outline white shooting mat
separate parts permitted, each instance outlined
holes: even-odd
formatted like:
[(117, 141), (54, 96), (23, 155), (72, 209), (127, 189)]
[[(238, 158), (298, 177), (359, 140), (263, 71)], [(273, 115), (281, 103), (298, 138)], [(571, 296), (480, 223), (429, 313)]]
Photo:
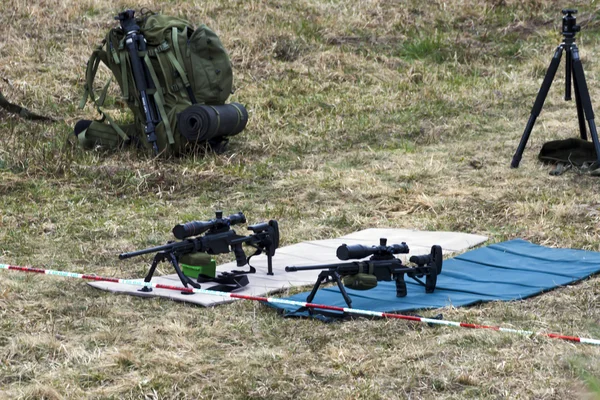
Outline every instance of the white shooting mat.
[[(478, 235), (452, 232), (432, 232), (401, 229), (381, 229), (375, 228), (359, 231), (339, 238), (304, 242), (277, 249), (273, 261), (273, 275), (267, 275), (267, 257), (263, 255), (252, 257), (251, 263), (256, 269), (256, 274), (248, 274), (249, 284), (234, 293), (259, 296), (296, 286), (313, 286), (321, 270), (285, 272), (285, 266), (297, 266), (336, 263), (341, 262), (336, 256), (336, 250), (342, 244), (362, 244), (366, 246), (379, 245), (379, 238), (387, 238), (388, 245), (406, 242), (410, 250), (410, 254), (402, 254), (400, 258), (405, 262), (412, 255), (420, 255), (429, 254), (433, 245), (440, 245), (445, 255), (462, 251), (487, 241), (487, 237)], [(92, 282), (88, 284), (99, 289), (117, 293), (148, 297), (161, 297), (208, 306), (231, 302), (237, 300), (227, 297), (216, 296), (200, 293), (186, 294), (173, 290), (153, 288), (151, 292), (141, 292), (139, 286), (120, 284), (109, 282)], [(154, 276), (151, 282), (166, 285), (183, 286), (176, 274), (163, 276)], [(235, 261), (217, 266), (217, 272), (245, 269), (237, 267)], [(202, 283), (202, 289), (210, 289), (215, 283)]]

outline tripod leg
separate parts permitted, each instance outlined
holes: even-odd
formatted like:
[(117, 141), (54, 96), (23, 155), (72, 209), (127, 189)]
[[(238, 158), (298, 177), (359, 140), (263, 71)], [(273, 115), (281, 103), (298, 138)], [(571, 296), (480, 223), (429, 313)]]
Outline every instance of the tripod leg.
[(524, 150), (534, 125), (536, 120), (540, 113), (549, 90), (558, 68), (563, 50), (562, 44), (556, 50), (547, 71), (537, 96), (529, 119), (517, 149), (513, 157), (511, 164), (511, 168), (517, 168), (521, 160), (522, 156)]
[(582, 140), (587, 140), (587, 130), (585, 124), (585, 117), (581, 101), (581, 96), (578, 87), (577, 78), (575, 74), (573, 74), (574, 93), (575, 95), (576, 104), (578, 119), (579, 124), (580, 136)]
[(581, 103), (589, 126), (590, 132), (596, 153), (597, 161), (597, 165), (600, 165), (600, 143), (597, 130), (594, 119), (594, 113), (592, 107), (591, 100), (585, 79), (583, 68), (577, 47), (573, 44), (572, 48), (573, 70), (581, 99)]
[(566, 48), (565, 61), (565, 95), (564, 100), (569, 101), (573, 98), (571, 97), (572, 63), (572, 56), (571, 47)]

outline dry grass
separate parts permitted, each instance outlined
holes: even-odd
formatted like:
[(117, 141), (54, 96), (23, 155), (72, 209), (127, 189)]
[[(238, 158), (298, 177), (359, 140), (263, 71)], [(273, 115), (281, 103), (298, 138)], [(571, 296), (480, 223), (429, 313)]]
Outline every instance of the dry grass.
[[(508, 168), (554, 47), (560, 42), (560, 2), (535, 0), (391, 1), (193, 1), (164, 3), (161, 11), (205, 23), (217, 31), (234, 60), (236, 93), (231, 100), (246, 104), (252, 113), (247, 131), (233, 139), (228, 153), (164, 161), (149, 160), (131, 153), (108, 154), (78, 150), (70, 133), (76, 120), (95, 116), (92, 109), (77, 110), (87, 57), (113, 23), (111, 16), (126, 7), (140, 8), (147, 3), (98, 0), (4, 0), (0, 6), (0, 90), (11, 100), (63, 120), (54, 125), (25, 122), (0, 111), (0, 261), (122, 277), (142, 275), (146, 266), (137, 261), (118, 262), (116, 253), (168, 240), (171, 227), (181, 221), (210, 218), (217, 207), (231, 213), (242, 209), (252, 221), (278, 219), (284, 245), (311, 239), (329, 238), (374, 226), (469, 232), (489, 235), (491, 243), (519, 237), (544, 245), (599, 250), (600, 197), (597, 178), (572, 173), (553, 178), (535, 158), (543, 141), (577, 135), (576, 106), (562, 101), (563, 81), (557, 77), (519, 169)], [(338, 324), (283, 319), (259, 304), (242, 302), (207, 310), (173, 302), (108, 295), (77, 282), (7, 273), (0, 276), (0, 398), (45, 399), (78, 398), (368, 398), (592, 398), (599, 395), (600, 349), (540, 338), (522, 338), (494, 332), (433, 328), (394, 321), (359, 320)], [(449, 319), (600, 338), (600, 279), (596, 277), (529, 300), (441, 310)], [(600, 100), (598, 52), (600, 32), (596, 2), (574, 1), (583, 30), (578, 38), (593, 102)]]

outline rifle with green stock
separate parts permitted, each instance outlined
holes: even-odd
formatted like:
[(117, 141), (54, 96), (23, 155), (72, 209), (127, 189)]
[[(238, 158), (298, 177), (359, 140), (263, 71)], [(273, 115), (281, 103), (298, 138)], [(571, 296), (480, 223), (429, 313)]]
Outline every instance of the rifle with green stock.
[[(246, 236), (238, 235), (230, 226), (246, 222), (246, 217), (240, 212), (223, 218), (222, 211), (216, 211), (216, 218), (208, 221), (195, 221), (176, 225), (173, 229), (173, 235), (181, 241), (171, 241), (164, 245), (126, 253), (119, 254), (119, 259), (125, 259), (151, 253), (156, 253), (149, 271), (144, 280), (146, 283), (150, 281), (159, 263), (163, 261), (170, 262), (175, 270), (183, 285), (187, 288), (188, 284), (197, 289), (201, 287), (199, 283), (195, 282), (182, 272), (180, 265), (182, 258), (191, 259), (194, 255), (203, 254), (213, 255), (228, 253), (232, 251), (235, 255), (237, 266), (242, 267), (246, 265), (250, 267), (250, 271), (238, 271), (224, 272), (215, 277), (203, 276), (198, 276), (198, 282), (214, 281), (223, 284), (234, 285), (233, 290), (248, 284), (247, 274), (255, 273), (256, 269), (249, 264), (251, 257), (263, 253), (267, 255), (268, 275), (273, 275), (272, 268), (272, 259), (279, 244), (279, 233), (278, 224), (275, 220), (247, 226), (253, 233)], [(256, 249), (255, 253), (247, 258), (242, 245), (246, 245)], [(149, 292), (153, 290), (146, 285), (141, 291)], [(223, 290), (223, 286), (218, 289)]]

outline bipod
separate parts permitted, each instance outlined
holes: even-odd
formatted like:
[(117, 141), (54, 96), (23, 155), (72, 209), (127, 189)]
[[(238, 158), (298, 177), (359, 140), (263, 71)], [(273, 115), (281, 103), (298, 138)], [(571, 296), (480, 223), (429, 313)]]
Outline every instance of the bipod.
[(575, 42), (575, 34), (580, 30), (580, 26), (576, 24), (576, 16), (577, 10), (567, 9), (561, 10), (564, 16), (562, 26), (563, 41), (556, 49), (539, 91), (532, 109), (531, 114), (511, 163), (512, 168), (518, 168), (524, 150), (536, 120), (540, 113), (560, 63), (563, 51), (566, 55), (565, 94), (565, 101), (571, 100), (571, 79), (573, 83), (581, 139), (587, 140), (585, 120), (587, 120), (597, 159), (596, 164), (600, 167), (600, 144), (594, 118), (594, 114), (578, 48)]
[[(324, 270), (320, 272), (316, 282), (307, 298), (306, 302), (311, 303), (315, 296), (321, 284), (330, 282), (335, 281), (349, 309), (353, 307), (351, 305), (352, 301), (347, 293), (338, 273), (334, 270)], [(312, 309), (309, 309), (309, 313), (313, 314), (312, 313)]]
[[(199, 289), (202, 287), (199, 284), (195, 282), (188, 277), (184, 275), (180, 267), (176, 256), (171, 252), (161, 251), (156, 253), (148, 273), (144, 279), (144, 282), (149, 283), (157, 267), (159, 262), (167, 261), (171, 263), (185, 288), (187, 288), (188, 284), (194, 288)], [(151, 292), (152, 288), (149, 286), (145, 286), (138, 290), (144, 292)], [(191, 294), (194, 292), (182, 291), (181, 294)]]

